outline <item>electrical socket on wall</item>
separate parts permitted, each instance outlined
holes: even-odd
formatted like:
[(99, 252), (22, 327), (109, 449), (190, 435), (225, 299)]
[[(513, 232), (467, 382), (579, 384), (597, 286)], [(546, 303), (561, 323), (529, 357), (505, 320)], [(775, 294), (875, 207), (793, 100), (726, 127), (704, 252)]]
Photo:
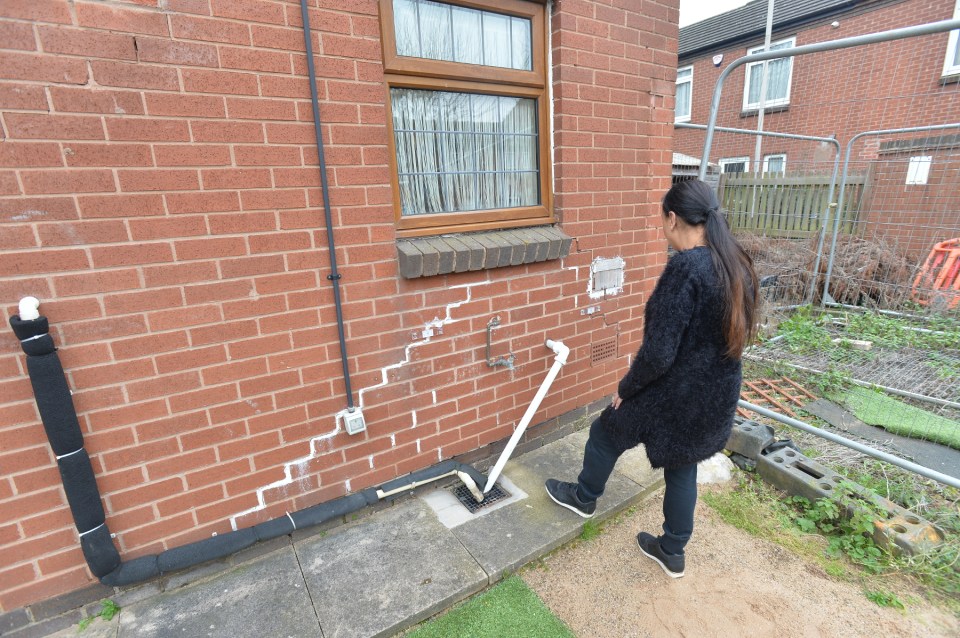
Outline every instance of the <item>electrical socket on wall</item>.
[(362, 432), (366, 429), (364, 418), (360, 409), (356, 409), (352, 412), (348, 411), (343, 414), (344, 423), (347, 433), (352, 435)]

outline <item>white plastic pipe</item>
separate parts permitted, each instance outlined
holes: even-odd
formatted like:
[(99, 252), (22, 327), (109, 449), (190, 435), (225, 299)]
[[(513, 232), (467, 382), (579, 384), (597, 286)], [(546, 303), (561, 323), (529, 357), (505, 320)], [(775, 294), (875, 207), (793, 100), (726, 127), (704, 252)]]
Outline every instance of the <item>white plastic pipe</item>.
[(567, 361), (570, 349), (561, 342), (548, 339), (545, 343), (546, 347), (550, 348), (556, 355), (554, 363), (526, 411), (503, 452), (489, 474), (486, 485), (483, 490), (484, 494), (488, 493), (493, 487), (516, 446), (536, 412), (539, 406), (562, 367)]
[(22, 298), (19, 303), (19, 316), (22, 321), (29, 321), (36, 320), (39, 316), (38, 310), (40, 302), (36, 297), (28, 296)]

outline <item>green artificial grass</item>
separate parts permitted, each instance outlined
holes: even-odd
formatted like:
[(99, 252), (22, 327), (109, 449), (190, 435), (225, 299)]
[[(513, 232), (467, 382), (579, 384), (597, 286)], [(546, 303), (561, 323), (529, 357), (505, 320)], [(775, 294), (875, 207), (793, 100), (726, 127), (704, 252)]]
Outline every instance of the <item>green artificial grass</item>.
[(490, 589), (406, 634), (406, 638), (494, 638), (513, 637), (536, 638), (576, 638), (566, 625), (551, 613), (538, 597), (519, 577), (514, 575)]
[(880, 392), (861, 387), (853, 387), (844, 394), (843, 402), (856, 417), (865, 423), (880, 427), (894, 434), (941, 443), (955, 449), (960, 449), (960, 425), (955, 421), (941, 417), (916, 407), (907, 404)]

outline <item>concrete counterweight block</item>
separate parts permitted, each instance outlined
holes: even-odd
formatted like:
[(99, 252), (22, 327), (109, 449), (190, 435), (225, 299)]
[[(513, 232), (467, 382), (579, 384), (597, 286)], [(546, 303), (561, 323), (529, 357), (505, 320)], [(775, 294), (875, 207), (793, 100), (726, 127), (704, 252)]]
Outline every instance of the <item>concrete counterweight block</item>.
[(906, 509), (837, 473), (825, 466), (792, 449), (786, 448), (757, 458), (757, 470), (761, 477), (778, 488), (792, 495), (802, 496), (812, 503), (821, 498), (832, 498), (845, 505), (845, 515), (850, 518), (856, 510), (861, 509), (878, 513), (874, 521), (874, 542), (892, 553), (912, 555), (929, 551), (943, 542), (944, 534), (939, 528)]
[(757, 460), (764, 449), (775, 441), (774, 431), (771, 426), (747, 420), (734, 424), (725, 448), (731, 452), (739, 454), (750, 459)]

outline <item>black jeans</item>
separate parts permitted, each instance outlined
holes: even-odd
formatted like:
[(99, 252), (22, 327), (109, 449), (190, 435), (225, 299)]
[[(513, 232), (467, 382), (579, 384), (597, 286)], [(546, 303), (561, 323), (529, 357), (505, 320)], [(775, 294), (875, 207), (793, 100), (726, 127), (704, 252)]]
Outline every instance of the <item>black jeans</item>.
[[(663, 504), (664, 523), (660, 543), (665, 552), (681, 555), (692, 534), (694, 514), (697, 495), (697, 464), (691, 464), (675, 468), (668, 468), (663, 471), (666, 486)], [(602, 496), (607, 481), (622, 453), (615, 445), (598, 418), (592, 424), (584, 453), (583, 468), (578, 478), (578, 497), (585, 502), (593, 501)]]

